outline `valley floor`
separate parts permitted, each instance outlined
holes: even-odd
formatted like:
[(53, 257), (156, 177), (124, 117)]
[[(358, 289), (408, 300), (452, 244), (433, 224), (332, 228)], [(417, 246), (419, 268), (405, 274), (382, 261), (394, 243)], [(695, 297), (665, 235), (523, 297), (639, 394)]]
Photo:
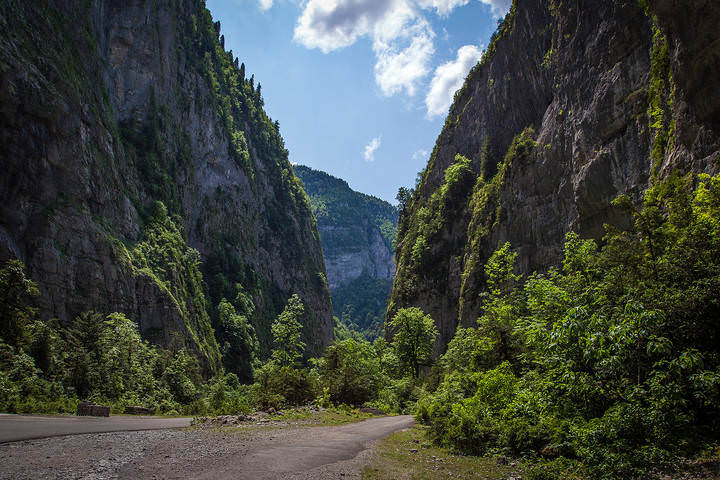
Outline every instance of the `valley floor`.
[(173, 478), (242, 479), (317, 479), (360, 478), (360, 472), (370, 457), (372, 443), (396, 431), (410, 427), (414, 423), (411, 416), (373, 418), (351, 424), (315, 427), (289, 422), (284, 423), (259, 422), (244, 426), (86, 434), (0, 444), (0, 479), (58, 479)]

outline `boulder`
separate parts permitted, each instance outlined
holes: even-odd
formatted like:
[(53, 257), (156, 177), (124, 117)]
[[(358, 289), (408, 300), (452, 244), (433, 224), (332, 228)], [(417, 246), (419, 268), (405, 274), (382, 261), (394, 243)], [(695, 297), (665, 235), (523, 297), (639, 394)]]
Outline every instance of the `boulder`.
[(91, 402), (83, 401), (78, 404), (77, 411), (77, 416), (88, 416), (109, 417), (110, 413), (110, 407), (108, 406), (98, 405)]

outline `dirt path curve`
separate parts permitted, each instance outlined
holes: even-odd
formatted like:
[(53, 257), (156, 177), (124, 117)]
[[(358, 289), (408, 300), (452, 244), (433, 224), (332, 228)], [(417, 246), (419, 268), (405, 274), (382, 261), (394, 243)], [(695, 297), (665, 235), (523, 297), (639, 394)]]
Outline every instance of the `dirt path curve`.
[(146, 416), (140, 417), (120, 416), (100, 417), (57, 416), (0, 414), (0, 443), (59, 436), (92, 433), (180, 428), (189, 426), (192, 419), (187, 417), (183, 418), (151, 417)]
[(399, 430), (410, 427), (414, 419), (409, 416), (372, 418), (358, 423), (328, 427), (296, 426), (249, 426), (236, 429), (182, 430), (161, 430), (88, 434), (0, 444), (0, 479), (134, 479), (138, 478), (179, 479), (315, 480), (360, 478), (360, 470), (370, 454), (371, 443)]

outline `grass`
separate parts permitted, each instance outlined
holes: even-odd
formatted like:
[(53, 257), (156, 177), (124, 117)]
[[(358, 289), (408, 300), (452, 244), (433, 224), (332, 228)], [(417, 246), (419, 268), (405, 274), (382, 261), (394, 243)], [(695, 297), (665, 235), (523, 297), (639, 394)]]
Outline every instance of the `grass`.
[[(429, 440), (423, 427), (417, 427), (396, 433), (379, 442), (368, 464), (362, 471), (362, 480), (426, 480), (449, 479), (504, 480), (570, 480), (589, 479), (580, 473), (581, 467), (577, 462), (560, 459), (553, 461), (538, 459), (529, 462), (497, 457), (480, 457), (459, 455), (433, 444)], [(653, 469), (647, 472), (647, 479), (720, 480), (720, 448), (715, 448), (696, 460), (679, 462), (677, 472), (664, 472)]]
[(510, 478), (522, 478), (523, 466), (510, 461), (505, 464), (499, 462), (497, 458), (464, 456), (455, 454), (446, 449), (438, 447), (429, 442), (422, 427), (415, 427), (411, 429), (395, 433), (379, 443), (369, 465), (363, 468), (362, 480), (433, 480), (441, 478), (464, 479), (506, 480)]
[(356, 409), (351, 409), (333, 408), (316, 411), (306, 407), (300, 407), (284, 411), (281, 415), (277, 414), (269, 417), (270, 421), (281, 421), (299, 425), (330, 426), (341, 425), (358, 422), (374, 416), (374, 415), (360, 412)]

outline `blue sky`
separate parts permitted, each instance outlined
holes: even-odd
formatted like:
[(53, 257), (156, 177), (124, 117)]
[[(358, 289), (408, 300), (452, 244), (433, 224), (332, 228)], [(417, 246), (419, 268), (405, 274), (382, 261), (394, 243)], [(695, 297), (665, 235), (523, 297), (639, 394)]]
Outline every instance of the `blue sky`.
[(300, 163), (344, 179), (356, 190), (377, 196), (393, 203), (399, 186), (413, 186), (417, 172), (424, 167), (443, 124), (452, 95), (487, 44), (500, 16), (509, 8), (510, 0), (206, 0), (214, 18), (221, 21), (225, 44), (246, 66), (247, 76), (254, 74), (256, 83), (261, 83), (267, 113), (278, 122), (292, 163)]

